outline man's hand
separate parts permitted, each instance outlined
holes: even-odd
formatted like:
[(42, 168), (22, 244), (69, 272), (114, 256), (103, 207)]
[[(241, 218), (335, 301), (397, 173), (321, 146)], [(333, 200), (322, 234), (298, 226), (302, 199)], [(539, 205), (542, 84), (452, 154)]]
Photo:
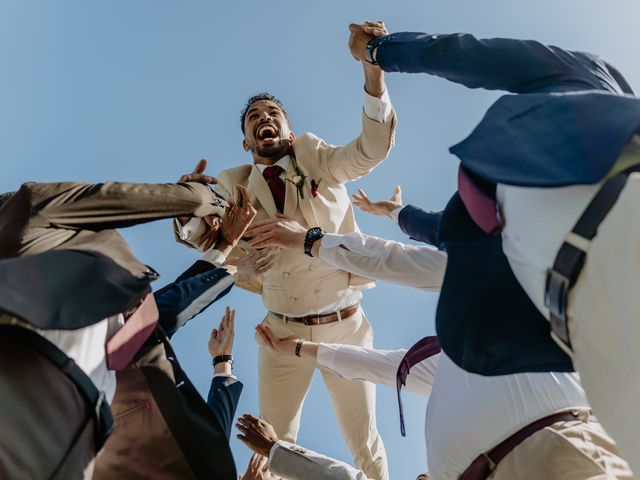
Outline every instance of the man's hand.
[(231, 355), (232, 353), (234, 336), (234, 326), (235, 310), (231, 310), (227, 305), (225, 313), (221, 320), (219, 327), (212, 330), (208, 344), (209, 353), (213, 357), (221, 355)]
[(270, 246), (278, 246), (287, 249), (296, 250), (302, 253), (304, 250), (304, 241), (308, 230), (294, 220), (288, 218), (281, 214), (277, 214), (277, 218), (271, 219), (256, 223), (247, 230), (247, 236), (252, 237), (249, 242), (253, 247), (260, 248)]
[(273, 333), (268, 326), (262, 325), (256, 325), (256, 331), (259, 338), (267, 348), (277, 354), (285, 356), (294, 356), (297, 344), (300, 339), (293, 336), (285, 337), (287, 338), (278, 339)]
[(242, 432), (236, 436), (240, 440), (249, 448), (255, 452), (263, 456), (268, 457), (273, 446), (278, 440), (277, 436), (273, 428), (269, 423), (250, 414), (245, 414), (237, 419), (236, 427)]
[(370, 200), (362, 189), (358, 189), (359, 194), (352, 194), (353, 199), (352, 203), (361, 209), (362, 211), (381, 216), (385, 215), (393, 219), (392, 212), (397, 209), (403, 207), (401, 193), (401, 189), (399, 185), (397, 185), (394, 190), (392, 197), (388, 200), (373, 202)]
[(269, 247), (235, 258), (229, 259), (226, 266), (233, 266), (235, 270), (234, 274), (236, 286), (255, 293), (261, 293), (262, 289), (263, 274), (273, 266), (281, 249), (274, 247)]
[(269, 462), (267, 457), (254, 453), (251, 457), (245, 474), (239, 477), (239, 480), (269, 480), (277, 478), (269, 472)]
[[(196, 182), (206, 184), (215, 184), (219, 181), (214, 177), (204, 174), (207, 164), (207, 159), (201, 159), (197, 164), (192, 173), (182, 175), (178, 181), (178, 183), (191, 182)], [(190, 219), (190, 217), (177, 217), (181, 225), (185, 225)]]
[(244, 234), (248, 227), (256, 216), (257, 210), (253, 207), (249, 201), (249, 194), (245, 187), (241, 185), (236, 185), (235, 199), (229, 198), (228, 203), (229, 205), (222, 220), (222, 228), (221, 230), (223, 239), (229, 244), (235, 247)]
[[(378, 66), (370, 63), (367, 47), (368, 42), (375, 37), (380, 36), (384, 36), (388, 34), (383, 22), (376, 22), (366, 21), (361, 25), (353, 24), (349, 24), (350, 36), (348, 44), (351, 54), (356, 60), (361, 61), (364, 69), (365, 83), (365, 88), (366, 92), (373, 96), (380, 98), (385, 90), (384, 71)], [(374, 56), (375, 61), (375, 51)]]

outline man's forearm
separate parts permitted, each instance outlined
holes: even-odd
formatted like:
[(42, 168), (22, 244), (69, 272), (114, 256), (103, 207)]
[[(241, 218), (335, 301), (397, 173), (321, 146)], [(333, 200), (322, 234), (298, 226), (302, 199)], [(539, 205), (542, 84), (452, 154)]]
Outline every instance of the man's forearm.
[(145, 184), (121, 182), (109, 182), (98, 184), (90, 184), (70, 182), (58, 183), (32, 183), (23, 185), (20, 191), (28, 196), (33, 209), (54, 225), (61, 227), (78, 227), (94, 229), (121, 228), (159, 219), (180, 216), (193, 216), (200, 217), (218, 212), (220, 208), (206, 185), (195, 183), (167, 184)]
[(568, 52), (556, 47), (550, 47), (535, 41), (499, 38), (489, 39), (478, 39), (468, 34), (430, 34), (414, 32), (403, 32), (393, 34), (380, 40), (380, 44), (376, 50), (376, 60), (385, 71), (397, 71), (411, 73), (426, 73), (442, 77), (470, 88), (482, 88), (496, 90), (504, 90), (520, 93), (538, 90), (561, 81), (563, 76), (569, 74), (568, 82), (588, 74), (583, 63), (577, 59), (583, 54)]
[(363, 62), (363, 66), (365, 83), (364, 87), (366, 92), (370, 95), (380, 98), (384, 92), (386, 88), (384, 77), (384, 71), (377, 66), (368, 64)]

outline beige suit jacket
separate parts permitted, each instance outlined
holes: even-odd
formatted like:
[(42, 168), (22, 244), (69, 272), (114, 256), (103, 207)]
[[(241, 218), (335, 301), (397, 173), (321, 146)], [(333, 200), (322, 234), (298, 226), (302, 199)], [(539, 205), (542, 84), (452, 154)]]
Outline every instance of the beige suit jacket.
[[(283, 213), (309, 228), (319, 226), (330, 233), (347, 233), (359, 231), (345, 183), (359, 178), (367, 174), (386, 158), (394, 143), (396, 117), (394, 111), (384, 123), (373, 121), (363, 114), (361, 135), (345, 146), (333, 146), (313, 134), (307, 133), (297, 138), (293, 144), (294, 157), (286, 174), (286, 195)], [(338, 302), (346, 290), (353, 288), (370, 288), (373, 281), (324, 264), (319, 259), (307, 257), (303, 252), (286, 251), (280, 253), (275, 266), (264, 275), (262, 295), (264, 305), (268, 310), (291, 315), (301, 315), (316, 311)], [(219, 172), (216, 190), (226, 198), (230, 197), (239, 183), (248, 189), (251, 202), (258, 211), (254, 222), (276, 217), (277, 212), (272, 193), (259, 169), (253, 163)], [(295, 183), (302, 183), (299, 189)], [(312, 188), (312, 182), (318, 189)]]
[(139, 278), (148, 271), (147, 267), (134, 257), (123, 237), (113, 229), (160, 219), (184, 215), (199, 217), (220, 212), (220, 208), (207, 186), (195, 183), (169, 184), (144, 184), (113, 182), (90, 184), (70, 182), (54, 183), (25, 183), (0, 209), (0, 259), (35, 254), (57, 249), (72, 249), (93, 251), (104, 254)]

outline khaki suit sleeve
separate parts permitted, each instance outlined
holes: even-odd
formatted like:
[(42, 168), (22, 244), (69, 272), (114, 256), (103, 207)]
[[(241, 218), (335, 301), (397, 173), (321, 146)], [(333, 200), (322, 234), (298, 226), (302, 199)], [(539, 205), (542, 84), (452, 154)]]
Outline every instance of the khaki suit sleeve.
[(346, 146), (336, 146), (328, 144), (323, 140), (311, 134), (304, 135), (308, 138), (307, 148), (311, 149), (310, 153), (312, 157), (318, 158), (318, 167), (323, 171), (328, 181), (335, 185), (358, 179), (367, 174), (387, 157), (394, 144), (395, 127), (397, 122), (395, 112), (392, 111), (388, 119), (383, 123), (372, 120), (363, 113), (362, 118), (362, 130), (360, 135)]
[(276, 448), (271, 459), (270, 472), (274, 474), (290, 480), (306, 480), (310, 479), (319, 480), (368, 480), (368, 477), (360, 470), (354, 468), (343, 462), (300, 447), (286, 442), (280, 442), (281, 445)]
[(20, 190), (27, 194), (33, 213), (39, 215), (55, 226), (66, 228), (104, 229), (126, 227), (159, 219), (180, 216), (193, 216), (200, 217), (213, 213), (218, 208), (208, 186), (196, 183), (160, 184), (146, 184), (119, 182), (110, 182), (95, 184), (63, 182), (59, 183), (25, 183)]

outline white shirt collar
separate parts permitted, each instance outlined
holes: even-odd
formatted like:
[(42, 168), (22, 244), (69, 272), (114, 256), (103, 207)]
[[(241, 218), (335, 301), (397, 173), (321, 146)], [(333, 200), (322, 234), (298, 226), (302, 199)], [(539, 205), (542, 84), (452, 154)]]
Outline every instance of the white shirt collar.
[[(291, 159), (289, 155), (286, 155), (277, 161), (274, 165), (277, 165), (281, 167), (284, 171), (284, 172), (288, 171), (289, 168), (291, 163)], [(264, 173), (265, 168), (266, 168), (270, 165), (260, 164), (256, 164), (257, 168), (259, 169), (261, 173)]]

